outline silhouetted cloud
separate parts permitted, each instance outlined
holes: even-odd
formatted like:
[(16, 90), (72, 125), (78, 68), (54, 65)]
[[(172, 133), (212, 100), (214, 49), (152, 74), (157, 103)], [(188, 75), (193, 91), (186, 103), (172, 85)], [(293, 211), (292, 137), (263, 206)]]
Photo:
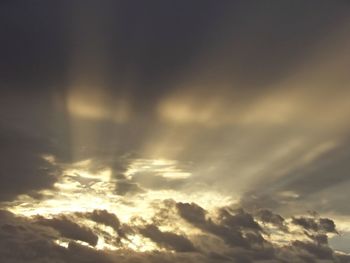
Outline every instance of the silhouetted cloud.
[[(102, 234), (98, 228), (88, 229), (83, 221), (76, 219), (77, 223), (73, 222), (75, 216), (88, 218), (102, 224), (119, 229), (119, 225), (116, 220), (117, 216), (105, 210), (97, 210), (90, 213), (80, 213), (57, 216), (53, 218), (36, 217), (32, 218), (16, 216), (8, 211), (0, 210), (0, 259), (7, 260), (6, 262), (43, 262), (48, 259), (59, 262), (131, 262), (135, 261), (145, 263), (172, 262), (188, 262), (192, 263), (207, 262), (287, 262), (319, 262), (323, 260), (340, 263), (350, 261), (349, 256), (337, 253), (327, 245), (327, 234), (332, 228), (318, 228), (302, 223), (302, 227), (313, 232), (313, 236), (301, 233), (284, 232), (291, 235), (295, 238), (287, 243), (280, 244), (273, 241), (267, 236), (263, 239), (261, 234), (274, 233), (268, 228), (258, 224), (253, 215), (241, 209), (219, 208), (214, 214), (193, 203), (179, 203), (173, 202), (165, 207), (174, 213), (172, 205), (176, 205), (180, 219), (168, 222), (176, 225), (181, 218), (203, 233), (190, 232), (187, 236), (170, 231), (159, 230), (162, 226), (159, 220), (158, 225), (145, 223), (138, 225), (131, 223), (127, 226), (131, 229), (121, 240), (128, 241), (127, 235), (138, 233), (154, 242), (161, 250), (139, 252), (123, 247), (120, 242), (115, 252), (107, 249), (99, 250), (93, 247), (97, 241), (97, 236)], [(67, 246), (61, 246), (55, 241), (65, 239)], [(77, 243), (77, 241), (87, 242), (91, 247)], [(211, 240), (211, 236), (218, 237), (219, 241)], [(296, 224), (292, 220), (289, 224)], [(220, 239), (225, 243), (220, 243)]]
[(0, 131), (0, 168), (0, 177), (1, 181), (0, 192), (0, 201), (6, 201), (14, 199), (18, 194), (36, 194), (36, 191), (48, 188), (52, 188), (57, 179), (60, 168), (46, 159), (45, 156), (49, 156), (53, 154), (54, 151), (52, 145), (44, 138), (19, 132), (15, 130), (10, 130), (1, 128)]
[(321, 231), (321, 232), (330, 233), (337, 233), (334, 221), (330, 219), (326, 218), (322, 218), (304, 217), (293, 217), (292, 219), (292, 223), (298, 225), (302, 226), (304, 229), (309, 230), (316, 232)]
[(93, 233), (93, 231), (88, 228), (84, 226), (82, 226), (72, 221), (68, 218), (64, 216), (59, 217), (50, 219), (44, 218), (39, 216), (35, 220), (36, 223), (46, 226), (49, 226), (58, 231), (63, 237), (70, 238), (70, 239), (83, 241), (91, 245), (91, 246), (95, 246), (96, 245), (98, 240), (98, 236), (97, 235)]
[(138, 184), (126, 179), (124, 180), (118, 180), (116, 184), (116, 191), (115, 189), (116, 194), (121, 195), (132, 194), (139, 193), (144, 191)]
[(274, 213), (271, 211), (267, 209), (260, 209), (257, 213), (257, 215), (256, 215), (258, 219), (265, 223), (270, 223), (278, 227), (282, 230), (287, 231), (284, 221), (285, 221), (283, 217), (279, 215)]
[(191, 242), (186, 237), (170, 232), (164, 232), (160, 231), (158, 227), (153, 225), (146, 225), (146, 226), (142, 228), (139, 230), (142, 235), (149, 238), (156, 243), (163, 247), (174, 250), (178, 252), (192, 252), (196, 250)]

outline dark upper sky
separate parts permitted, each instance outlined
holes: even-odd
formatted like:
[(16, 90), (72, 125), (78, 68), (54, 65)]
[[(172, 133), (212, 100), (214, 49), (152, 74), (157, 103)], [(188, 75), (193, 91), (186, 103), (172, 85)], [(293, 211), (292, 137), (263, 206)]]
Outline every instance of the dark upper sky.
[(256, 90), (278, 80), (294, 69), (323, 39), (327, 39), (346, 19), (349, 7), (347, 1), (291, 1), (287, 2), (273, 1), (268, 4), (257, 1), (221, 1), (215, 4), (211, 1), (150, 1), (144, 2), (132, 1), (53, 1), (49, 3), (41, 1), (28, 2), (12, 1), (4, 1), (1, 5), (2, 58), (1, 62), (2, 82), (8, 86), (22, 88), (30, 86), (32, 90), (47, 90), (47, 86), (52, 86), (62, 89), (79, 70), (85, 80), (105, 85), (114, 90), (122, 90), (122, 84), (130, 78), (136, 79), (138, 85), (133, 86), (133, 96), (151, 99), (169, 91), (171, 84), (188, 71), (197, 60), (204, 59), (203, 63), (211, 64), (210, 70), (215, 78), (237, 78), (240, 84), (236, 89), (243, 89), (247, 86)]

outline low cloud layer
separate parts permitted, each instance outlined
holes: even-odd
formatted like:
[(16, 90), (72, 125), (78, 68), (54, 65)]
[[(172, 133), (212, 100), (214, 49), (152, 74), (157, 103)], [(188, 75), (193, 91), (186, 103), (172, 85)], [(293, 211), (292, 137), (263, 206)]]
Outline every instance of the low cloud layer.
[[(233, 207), (219, 207), (213, 211), (208, 211), (194, 203), (179, 203), (172, 200), (168, 200), (163, 203), (159, 203), (154, 215), (150, 220), (143, 219), (141, 215), (133, 218), (130, 222), (121, 224), (116, 214), (105, 210), (95, 210), (90, 213), (79, 213), (54, 216), (50, 218), (38, 217), (20, 217), (2, 209), (0, 215), (0, 238), (1, 246), (0, 257), (7, 262), (45, 262), (49, 257), (52, 262), (96, 262), (155, 262), (283, 262), (350, 262), (350, 257), (335, 251), (328, 246), (328, 235), (338, 235), (334, 223), (331, 219), (308, 215), (285, 218), (268, 210), (262, 210), (249, 212), (241, 208)], [(145, 239), (141, 248), (150, 246), (149, 250), (143, 252), (131, 249), (136, 237)], [(101, 250), (98, 245), (100, 238), (109, 246)], [(108, 231), (101, 226), (109, 226), (114, 231)]]

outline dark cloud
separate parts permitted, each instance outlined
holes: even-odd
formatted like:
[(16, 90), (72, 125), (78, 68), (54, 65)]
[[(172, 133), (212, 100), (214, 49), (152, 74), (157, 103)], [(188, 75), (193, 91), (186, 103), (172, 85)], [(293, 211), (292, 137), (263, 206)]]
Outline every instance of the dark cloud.
[(55, 232), (47, 228), (44, 228), (33, 224), (29, 221), (23, 218), (18, 218), (11, 213), (3, 210), (0, 213), (0, 222), (1, 226), (0, 231), (0, 260), (3, 262), (44, 262), (53, 257), (56, 258), (60, 258), (64, 253), (64, 249), (54, 244), (52, 241), (56, 236)]
[(228, 209), (222, 209), (218, 212), (218, 216), (219, 218), (221, 223), (231, 228), (247, 229), (255, 231), (260, 231), (262, 230), (260, 226), (255, 220), (252, 215), (246, 212), (242, 209), (238, 209), (233, 211), (229, 211)]
[(316, 235), (308, 234), (306, 233), (307, 237), (308, 236), (318, 244), (325, 245), (329, 244), (328, 243), (328, 236), (325, 234), (314, 234)]
[(64, 216), (61, 216), (61, 217), (49, 219), (41, 217), (37, 217), (36, 220), (37, 223), (42, 225), (51, 227), (59, 232), (63, 237), (70, 238), (70, 239), (83, 241), (87, 243), (92, 246), (96, 246), (98, 239), (98, 237), (93, 231), (86, 227), (74, 222), (68, 218)]
[(292, 223), (301, 226), (306, 230), (308, 230), (316, 232), (333, 233), (337, 233), (336, 227), (334, 221), (330, 219), (326, 218), (322, 218), (304, 217), (293, 217), (292, 219)]
[[(327, 233), (336, 233), (335, 226), (333, 221), (325, 218), (310, 218), (310, 220), (303, 217), (297, 219), (293, 218), (292, 223), (300, 225), (312, 234), (305, 232), (304, 235), (313, 241), (307, 242), (297, 240), (285, 247), (276, 247), (262, 237), (260, 233), (266, 231), (255, 221), (255, 216), (241, 209), (237, 210), (229, 211), (225, 208), (219, 209), (217, 217), (217, 223), (214, 223), (210, 217), (206, 216), (207, 212), (195, 204), (190, 204), (176, 203), (180, 216), (193, 225), (197, 227), (206, 233), (213, 234), (220, 238), (235, 249), (243, 246), (243, 250), (234, 250), (229, 253), (225, 253), (221, 256), (215, 256), (223, 260), (227, 257), (242, 262), (254, 262), (254, 260), (267, 260), (266, 262), (296, 262), (316, 262), (319, 260), (329, 260), (336, 262), (341, 262), (341, 257), (334, 254), (334, 252), (328, 245)], [(289, 233), (288, 227), (283, 217), (268, 210), (259, 210), (256, 218), (266, 223), (271, 223), (277, 226), (285, 233)], [(321, 222), (327, 222), (324, 228)], [(198, 213), (198, 218), (193, 215)], [(286, 253), (289, 254), (286, 258)]]
[(313, 218), (308, 218), (300, 217), (298, 218), (293, 218), (293, 220), (292, 222), (297, 225), (299, 225), (308, 230), (317, 231), (318, 231), (319, 227), (317, 223)]
[(270, 223), (278, 227), (283, 230), (287, 230), (287, 229), (284, 223), (284, 218), (278, 214), (276, 214), (271, 211), (267, 209), (260, 209), (257, 213), (256, 215), (258, 219), (265, 223)]
[(121, 225), (119, 220), (117, 216), (115, 214), (111, 213), (110, 213), (106, 210), (95, 210), (90, 213), (85, 213), (85, 216), (98, 223), (104, 224), (104, 225), (112, 227), (115, 231), (119, 230)]
[(318, 221), (319, 225), (321, 230), (325, 231), (327, 233), (337, 233), (336, 226), (333, 220), (332, 220), (328, 218), (320, 218)]
[(54, 152), (51, 144), (44, 138), (19, 132), (15, 130), (0, 129), (0, 174), (1, 184), (0, 199), (1, 201), (14, 199), (18, 194), (32, 194), (39, 190), (52, 187), (57, 178), (59, 172), (59, 168), (44, 158), (44, 157), (53, 153)]
[[(46, 262), (50, 260), (54, 262), (103, 262), (107, 263), (122, 262), (159, 263), (164, 262), (186, 262), (191, 263), (206, 262), (210, 263), (239, 262), (284, 262), (288, 263), (298, 262), (302, 263), (315, 262), (333, 262), (338, 263), (349, 262), (349, 256), (339, 254), (329, 247), (327, 241), (327, 233), (322, 233), (322, 229), (312, 230), (313, 236), (307, 234), (300, 240), (295, 240), (285, 245), (277, 245), (268, 240), (262, 240), (258, 233), (269, 230), (263, 226), (257, 227), (251, 219), (255, 220), (254, 216), (243, 210), (233, 210), (229, 212), (227, 207), (221, 208), (213, 215), (196, 204), (172, 203), (183, 213), (181, 217), (203, 232), (203, 235), (193, 234), (186, 236), (170, 231), (160, 231), (161, 224), (147, 224), (136, 226), (132, 224), (128, 226), (134, 234), (138, 232), (152, 241), (164, 250), (159, 251), (139, 252), (120, 247), (115, 251), (100, 250), (77, 243), (73, 240), (80, 240), (91, 244), (95, 243), (94, 232), (101, 234), (97, 228), (89, 230), (84, 226), (73, 222), (66, 216), (58, 216), (54, 218), (34, 217), (36, 218), (19, 217), (7, 211), (0, 211), (0, 258), (6, 262)], [(98, 223), (116, 227), (120, 226), (115, 220), (115, 215), (105, 210), (97, 210), (90, 213), (74, 214), (78, 216), (93, 219)], [(239, 245), (227, 242), (234, 228), (241, 234), (247, 246), (243, 247)], [(68, 238), (68, 247), (60, 247), (54, 240)], [(211, 234), (228, 243), (228, 247), (214, 239), (211, 242)], [(186, 213), (192, 215), (186, 219), (182, 216)], [(205, 246), (199, 240), (210, 242)], [(192, 214), (199, 213), (198, 219)], [(172, 206), (168, 204), (168, 209), (172, 210)], [(227, 221), (228, 216), (234, 219)], [(309, 241), (305, 241), (305, 237), (309, 237)], [(199, 219), (203, 217), (204, 210), (204, 221)], [(222, 211), (226, 211), (223, 216)], [(75, 217), (72, 213), (71, 218)]]
[(87, 218), (101, 224), (112, 227), (114, 230), (118, 235), (117, 240), (121, 241), (119, 240), (122, 238), (126, 238), (125, 232), (123, 228), (123, 226), (117, 216), (113, 213), (108, 212), (107, 210), (93, 210), (92, 212), (82, 213), (77, 213), (75, 214), (84, 218)]
[[(219, 224), (215, 223), (211, 218), (205, 218), (206, 211), (204, 209), (193, 203), (190, 204), (186, 203), (177, 203), (176, 206), (179, 212), (180, 216), (190, 223), (198, 228), (222, 238), (228, 245), (242, 247), (250, 247), (250, 241), (253, 243), (263, 243), (264, 240), (259, 233), (261, 229), (259, 225), (256, 223), (251, 215), (246, 213), (242, 210), (238, 210), (236, 214), (232, 214), (225, 209), (221, 209), (219, 213)], [(252, 233), (248, 233), (245, 235), (242, 230), (252, 230)]]
[(117, 262), (112, 259), (112, 257), (102, 251), (97, 251), (93, 249), (79, 244), (75, 242), (70, 242), (68, 246), (68, 250), (64, 258), (64, 262), (92, 263), (97, 262), (106, 263), (110, 263)]
[(176, 206), (181, 217), (182, 217), (187, 221), (195, 225), (202, 225), (206, 224), (206, 215), (207, 211), (206, 211), (201, 207), (194, 203), (182, 203), (180, 202), (176, 204)]
[(142, 235), (149, 238), (154, 242), (163, 247), (180, 252), (192, 252), (196, 250), (192, 243), (186, 237), (170, 232), (164, 232), (160, 231), (158, 227), (153, 225), (146, 225), (146, 226), (142, 228), (139, 230)]
[(115, 191), (117, 195), (119, 195), (123, 196), (127, 194), (131, 194), (140, 193), (144, 192), (144, 191), (138, 184), (131, 181), (132, 180), (125, 179), (123, 180), (118, 180), (116, 184), (116, 188)]
[(317, 258), (315, 259), (326, 260), (332, 260), (334, 259), (333, 254), (334, 253), (331, 248), (330, 248), (327, 246), (306, 242), (299, 241), (295, 241), (292, 243), (292, 247), (308, 253)]

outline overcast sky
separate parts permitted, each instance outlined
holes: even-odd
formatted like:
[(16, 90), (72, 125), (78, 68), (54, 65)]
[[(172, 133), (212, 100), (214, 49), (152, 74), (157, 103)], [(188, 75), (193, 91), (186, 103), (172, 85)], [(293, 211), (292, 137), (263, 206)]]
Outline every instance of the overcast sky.
[(101, 0), (21, 1), (12, 0), (0, 2), (0, 261), (11, 262), (262, 262), (350, 262), (350, 209), (349, 205), (350, 171), (350, 2), (345, 0), (262, 0), (242, 1), (238, 0), (120, 1)]

